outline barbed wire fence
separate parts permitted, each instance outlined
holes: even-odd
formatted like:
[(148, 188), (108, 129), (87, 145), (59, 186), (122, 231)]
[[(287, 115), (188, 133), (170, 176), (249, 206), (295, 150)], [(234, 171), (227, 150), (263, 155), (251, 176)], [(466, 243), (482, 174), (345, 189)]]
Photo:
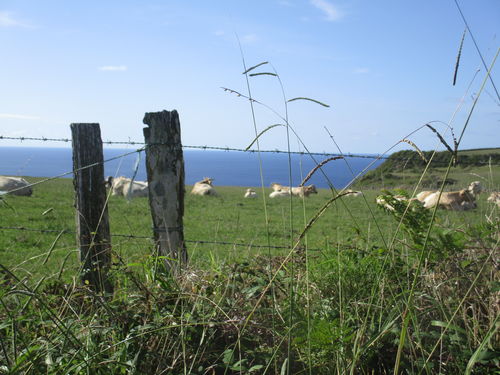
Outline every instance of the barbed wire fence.
[[(183, 145), (182, 149), (214, 150), (230, 152), (263, 153), (288, 154), (303, 155), (326, 156), (324, 157), (340, 156), (356, 158), (377, 159), (388, 159), (388, 156), (380, 155), (372, 155), (348, 153), (342, 154), (337, 153), (317, 152), (293, 151), (288, 151), (276, 149), (274, 150), (265, 150), (247, 149), (219, 146), (197, 145)], [(15, 140), (23, 142), (28, 141), (58, 142), (63, 143), (70, 143), (72, 139), (64, 138), (29, 137), (13, 137), (0, 135), (0, 140)], [(102, 141), (103, 144), (110, 145), (131, 145), (133, 146), (138, 145), (145, 146), (146, 142), (132, 141), (109, 141)], [(143, 148), (142, 148), (137, 151), (143, 151)]]
[[(105, 164), (125, 157), (131, 155), (145, 151), (147, 147), (159, 144), (157, 143), (149, 143), (129, 140), (129, 141), (108, 141), (102, 141), (102, 145), (117, 145), (140, 146), (137, 149), (125, 152), (97, 163), (90, 164), (49, 177), (27, 184), (31, 187), (74, 174), (78, 172), (95, 166), (101, 164)], [(291, 246), (279, 246), (267, 244), (245, 243), (241, 241), (212, 241), (204, 239), (186, 239), (184, 242), (188, 244), (199, 245), (211, 245), (216, 246), (222, 249), (227, 247), (234, 248), (258, 249), (291, 250)], [(339, 154), (321, 153), (291, 152), (279, 150), (266, 150), (242, 149), (230, 147), (204, 146), (200, 146), (182, 145), (182, 149), (214, 150), (225, 151), (253, 153), (257, 152), (283, 154), (288, 153), (300, 155), (311, 155), (329, 157), (339, 157)], [(61, 229), (45, 229), (22, 226), (0, 225), (0, 231), (34, 232), (46, 235), (76, 235), (77, 231), (65, 228)], [(0, 140), (6, 140), (24, 142), (34, 141), (39, 142), (47, 142), (68, 143), (72, 142), (72, 139), (66, 138), (33, 137), (15, 137), (0, 135)], [(154, 236), (148, 236), (132, 234), (122, 234), (110, 233), (112, 237), (131, 239), (150, 240), (154, 240)], [(374, 156), (370, 155), (352, 154), (348, 154), (344, 157), (356, 157), (374, 160), (375, 158), (384, 159), (387, 158), (381, 155)], [(11, 190), (0, 195), (0, 200), (7, 194), (11, 194), (26, 188), (25, 186)], [(308, 246), (307, 251), (318, 252), (324, 250), (319, 248), (309, 248)], [(303, 249), (300, 245), (296, 251), (302, 251)]]
[[(328, 157), (359, 158), (374, 160), (385, 160), (390, 158), (386, 155), (373, 155), (349, 153), (340, 154), (338, 153), (316, 152), (273, 150), (262, 150), (215, 146), (201, 145), (182, 145), (182, 149), (213, 150), (231, 152), (258, 153), (290, 154), (297, 155), (308, 155)], [(101, 163), (96, 163), (84, 166), (78, 169), (73, 170), (39, 180), (28, 185), (30, 187), (38, 185), (70, 175), (81, 170), (94, 167), (97, 164), (105, 164), (115, 160), (121, 159), (127, 156), (145, 151), (146, 147), (153, 145), (157, 145), (157, 143), (147, 144), (144, 142), (131, 140), (125, 141), (117, 141), (107, 140), (102, 142), (103, 145), (116, 145), (141, 146), (134, 150), (128, 151), (116, 156), (106, 159)], [(277, 246), (249, 243), (222, 241), (213, 241), (197, 239), (185, 240), (186, 243), (199, 244), (253, 248), (266, 248), (280, 250), (290, 250), (290, 246)], [(23, 227), (25, 226), (0, 226), (0, 230), (5, 231), (20, 231), (37, 232), (43, 234), (51, 234), (58, 233), (74, 235), (77, 232), (67, 229), (57, 230)], [(29, 141), (63, 143), (69, 143), (73, 141), (68, 138), (30, 137), (25, 136), (19, 137), (0, 135), (0, 140), (6, 140), (24, 142)], [(143, 239), (152, 240), (153, 236), (145, 236), (130, 234), (118, 234), (112, 233), (111, 236), (115, 237), (131, 239)], [(6, 191), (4, 194), (9, 194), (26, 187)], [(324, 249), (316, 248), (307, 248), (308, 251), (321, 251)], [(394, 159), (392, 160), (407, 161), (409, 158)], [(356, 249), (358, 250), (365, 251), (365, 249)]]

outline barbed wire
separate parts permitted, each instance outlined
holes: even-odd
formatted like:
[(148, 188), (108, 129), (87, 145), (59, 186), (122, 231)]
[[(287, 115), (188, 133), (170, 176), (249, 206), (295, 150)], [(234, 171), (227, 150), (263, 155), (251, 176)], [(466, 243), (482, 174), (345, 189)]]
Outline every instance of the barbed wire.
[[(243, 243), (223, 241), (194, 240), (184, 240), (185, 243), (201, 244), (218, 245), (222, 245), (242, 247), (253, 248), (251, 247), (261, 248), (278, 249), (289, 250), (292, 248), (289, 246), (263, 245), (250, 243)], [(36, 232), (44, 234), (52, 234), (57, 233), (77, 235), (77, 231), (66, 229), (59, 230), (49, 229), (30, 228), (24, 227), (0, 226), (0, 230), (26, 231), (31, 232)], [(111, 233), (111, 237), (118, 237), (132, 239), (143, 239), (154, 240), (154, 236), (148, 236), (128, 234), (115, 234)], [(308, 248), (307, 251), (321, 251), (324, 249), (314, 248)]]
[[(200, 244), (234, 246), (252, 248), (252, 247), (259, 248), (264, 248), (284, 250), (291, 250), (290, 246), (265, 245), (250, 243), (242, 243), (223, 241), (193, 240), (184, 240), (185, 243)], [(44, 234), (51, 234), (58, 233), (77, 235), (76, 231), (67, 229), (59, 230), (44, 229), (34, 228), (20, 227), (0, 226), (0, 230), (8, 230), (23, 231), (36, 232)], [(111, 237), (118, 237), (132, 239), (145, 239), (155, 241), (153, 236), (126, 234), (115, 234), (111, 233)], [(335, 244), (329, 243), (336, 248), (347, 250), (353, 250), (363, 252), (367, 252), (367, 249), (364, 249), (354, 246)], [(326, 250), (321, 248), (308, 248), (307, 251), (320, 252)], [(464, 248), (473, 250), (476, 249), (483, 249), (483, 247), (477, 246), (467, 246)], [(307, 250), (303, 247), (298, 247), (297, 250), (300, 251)]]
[[(296, 151), (278, 150), (280, 149), (269, 150), (245, 149), (225, 146), (191, 145), (181, 145), (182, 149), (213, 150), (231, 152), (258, 153), (288, 154), (299, 155), (306, 155), (330, 157), (357, 158), (384, 160), (391, 158), (393, 161), (408, 161), (411, 157), (397, 158), (392, 158), (389, 156), (381, 154), (375, 154), (371, 155), (352, 153), (339, 153), (317, 152)], [(0, 140), (36, 141), (53, 142), (61, 142), (68, 143), (73, 140), (66, 138), (29, 137), (13, 137), (0, 135)], [(137, 151), (143, 151), (147, 146), (160, 145), (164, 145), (164, 143), (153, 143), (147, 144), (144, 142), (128, 140), (130, 141), (114, 141), (109, 140), (101, 142), (106, 145), (140, 145), (144, 147)], [(476, 164), (485, 165), (491, 164), (489, 161), (477, 161)], [(129, 154), (124, 154), (111, 159), (106, 160), (103, 162), (111, 161)], [(433, 165), (441, 164), (445, 167), (448, 163), (441, 163), (434, 160)], [(74, 172), (68, 172), (64, 175), (69, 174)], [(477, 149), (467, 150), (469, 151), (473, 151)], [(494, 163), (491, 165), (499, 165)]]
[[(324, 156), (340, 156), (357, 158), (378, 159), (387, 159), (389, 156), (377, 155), (368, 155), (348, 153), (344, 154), (321, 152), (290, 151), (274, 149), (276, 150), (266, 150), (246, 149), (230, 147), (201, 145), (182, 145), (182, 149), (188, 149), (211, 150), (240, 152), (255, 153), (265, 153), (288, 154)], [(68, 143), (73, 140), (66, 138), (27, 137), (12, 137), (0, 135), (0, 140), (36, 141), (53, 142), (61, 142)], [(151, 145), (162, 145), (162, 143), (145, 144), (145, 142), (133, 141), (111, 141), (102, 141), (103, 144), (110, 145), (142, 145), (146, 146)]]

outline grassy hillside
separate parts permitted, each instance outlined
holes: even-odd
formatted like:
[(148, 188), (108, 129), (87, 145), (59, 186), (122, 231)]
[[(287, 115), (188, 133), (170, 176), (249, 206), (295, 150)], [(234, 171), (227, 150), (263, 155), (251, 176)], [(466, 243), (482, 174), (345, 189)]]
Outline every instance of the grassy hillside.
[[(418, 183), (426, 166), (426, 160), (431, 160), (433, 152), (429, 151), (422, 152), (425, 160), (415, 151), (409, 150), (403, 150), (390, 155), (388, 159), (377, 168), (365, 174), (358, 182), (359, 186), (382, 187), (412, 187)], [(500, 149), (488, 149), (466, 150), (458, 152), (457, 163), (453, 165), (447, 180), (447, 184), (450, 188), (467, 186), (470, 181), (479, 180), (487, 184), (489, 189), (496, 190), (500, 184), (500, 178), (496, 172), (500, 165)], [(424, 188), (438, 188), (442, 182), (444, 174), (452, 156), (450, 152), (444, 151), (435, 154), (430, 165), (429, 169), (422, 179), (420, 186)]]

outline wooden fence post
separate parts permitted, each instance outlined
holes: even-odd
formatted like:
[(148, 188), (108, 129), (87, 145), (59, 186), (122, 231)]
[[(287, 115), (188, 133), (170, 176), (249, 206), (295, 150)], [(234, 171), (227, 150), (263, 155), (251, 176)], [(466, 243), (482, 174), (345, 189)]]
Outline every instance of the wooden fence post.
[(149, 126), (143, 129), (146, 146), (146, 167), (148, 179), (149, 197), (153, 224), (154, 238), (158, 247), (158, 253), (166, 258), (166, 266), (168, 271), (179, 271), (182, 264), (187, 262), (187, 252), (184, 241), (183, 225), (184, 203), (184, 166), (179, 117), (177, 110), (151, 113), (146, 113), (143, 122)]
[(113, 287), (106, 276), (111, 264), (111, 245), (109, 223), (106, 199), (106, 190), (104, 182), (103, 150), (99, 124), (95, 123), (74, 123), (70, 125), (72, 133), (73, 161), (75, 198), (77, 237), (77, 241), (80, 251), (80, 259), (82, 263), (81, 280), (96, 292), (107, 292), (112, 293)]

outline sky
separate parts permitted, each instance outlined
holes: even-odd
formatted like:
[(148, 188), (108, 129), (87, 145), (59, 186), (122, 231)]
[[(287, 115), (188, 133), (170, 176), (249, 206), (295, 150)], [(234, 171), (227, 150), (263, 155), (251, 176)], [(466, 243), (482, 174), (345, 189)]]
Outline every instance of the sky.
[[(143, 141), (144, 113), (176, 109), (179, 113), (183, 145), (246, 148), (260, 131), (287, 119), (293, 131), (288, 139), (285, 127), (272, 127), (258, 139), (261, 149), (326, 152), (375, 153), (411, 148), (408, 143), (397, 143), (405, 137), (424, 150), (443, 149), (435, 135), (423, 125), (431, 121), (451, 144), (450, 127), (458, 137), (467, 123), (460, 149), (500, 146), (500, 101), (490, 81), (481, 89), (500, 44), (500, 0), (457, 0), (470, 29), (465, 35), (455, 86), (452, 81), (465, 24), (454, 0), (399, 1), (395, 0), (264, 0), (246, 1), (224, 0), (109, 0), (105, 1), (1, 0), (0, 5), (0, 135), (10, 137), (71, 138), (70, 123), (99, 122), (103, 141)], [(0, 146), (27, 146), (70, 147), (62, 143), (0, 140)], [(249, 87), (243, 70), (263, 62), (269, 62), (251, 71), (278, 74), (249, 77)], [(254, 104), (255, 123), (249, 100), (224, 90), (223, 87), (249, 95), (259, 102)], [(500, 88), (498, 61), (491, 71), (491, 79)], [(286, 101), (297, 97), (312, 98), (330, 106), (324, 107), (308, 100)], [(483, 64), (473, 40), (484, 58)]]

